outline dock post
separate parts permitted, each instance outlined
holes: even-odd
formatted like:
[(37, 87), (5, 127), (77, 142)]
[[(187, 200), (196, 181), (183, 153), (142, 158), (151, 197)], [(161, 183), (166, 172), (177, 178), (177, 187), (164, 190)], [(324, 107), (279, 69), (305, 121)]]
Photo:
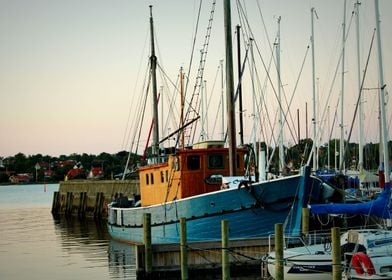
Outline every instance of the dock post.
[(283, 280), (284, 278), (284, 273), (283, 275), (284, 270), (283, 263), (284, 259), (283, 250), (283, 225), (282, 223), (279, 223), (275, 224), (275, 268), (276, 272), (275, 276), (275, 280)]
[(151, 274), (152, 270), (152, 254), (151, 235), (151, 214), (149, 213), (144, 213), (143, 219), (144, 219), (143, 225), (144, 233), (144, 237), (145, 257), (145, 274), (147, 275)]
[(67, 192), (66, 208), (65, 213), (66, 215), (70, 216), (72, 215), (73, 205), (73, 193), (71, 192)]
[(181, 270), (181, 279), (183, 280), (187, 280), (188, 278), (188, 264), (187, 245), (187, 233), (186, 222), (186, 218), (182, 217), (181, 219), (180, 217), (180, 242)]
[(309, 208), (305, 207), (303, 208), (302, 209), (302, 235), (304, 238), (305, 243), (308, 244), (307, 239), (309, 232)]
[(53, 211), (51, 211), (53, 215), (57, 215), (59, 214), (60, 202), (60, 195), (59, 191), (55, 191), (53, 195), (52, 210)]
[(103, 217), (102, 216), (102, 211), (104, 203), (104, 193), (102, 192), (97, 192), (96, 195), (96, 200), (94, 212), (94, 217), (95, 219)]
[(222, 241), (222, 280), (225, 280), (230, 279), (230, 273), (229, 254), (228, 250), (229, 244), (229, 233), (228, 222), (227, 220), (223, 220), (221, 221)]
[(81, 218), (85, 218), (87, 195), (87, 193), (85, 192), (80, 192), (80, 196), (78, 212), (78, 217)]
[(341, 260), (340, 236), (340, 228), (338, 227), (334, 227), (331, 229), (332, 247), (332, 272), (333, 280), (338, 280), (342, 279)]

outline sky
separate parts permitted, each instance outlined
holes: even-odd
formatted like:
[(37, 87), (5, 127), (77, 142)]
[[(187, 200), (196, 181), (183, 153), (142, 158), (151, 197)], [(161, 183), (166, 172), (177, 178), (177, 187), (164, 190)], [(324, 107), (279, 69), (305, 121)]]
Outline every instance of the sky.
[[(167, 91), (171, 95), (170, 83), (177, 83), (180, 66), (188, 73), (200, 1), (161, 0), (149, 1), (115, 0), (0, 0), (0, 157), (12, 156), (20, 152), (29, 155), (39, 154), (55, 156), (77, 153), (98, 154), (102, 152), (113, 153), (130, 149), (129, 130), (138, 119), (136, 106), (143, 89), (149, 54), (149, 5), (153, 5), (153, 11), (158, 62), (167, 79), (157, 81), (163, 93), (165, 82), (169, 84)], [(276, 105), (276, 70), (271, 63), (271, 45), (276, 38), (278, 27), (277, 20), (280, 16), (280, 61), (282, 90), (289, 100), (294, 92), (290, 109), (294, 125), (298, 108), (301, 126), (301, 137), (305, 137), (305, 108), (308, 108), (309, 137), (312, 108), (311, 50), (306, 51), (310, 43), (311, 17), (310, 9), (314, 7), (318, 16), (314, 19), (315, 58), (319, 113), (329, 104), (331, 124), (341, 88), (341, 68), (337, 66), (342, 44), (343, 0), (263, 0), (257, 1), (245, 0), (239, 5), (232, 1), (233, 37), (235, 24), (245, 25), (244, 17), (238, 18), (238, 9), (245, 15), (252, 32), (257, 73), (265, 86), (265, 99), (272, 112), (270, 116), (273, 122)], [(210, 138), (219, 137), (221, 130), (215, 122), (218, 116), (221, 85), (217, 74), (221, 60), (225, 57), (223, 37), (223, 3), (217, 0), (204, 74), (206, 82), (205, 90), (209, 95), (208, 119), (213, 121), (207, 129)], [(358, 93), (355, 17), (351, 16), (355, 0), (347, 0), (346, 27), (350, 26), (346, 42), (344, 116), (345, 135), (348, 134)], [(374, 44), (365, 81), (365, 142), (378, 142), (377, 101), (376, 89), (378, 85), (376, 42)], [(392, 77), (392, 0), (380, 0), (382, 51), (386, 89), (390, 91)], [(374, 0), (363, 0), (360, 9), (360, 61), (363, 74), (375, 23)], [(190, 89), (193, 85), (211, 9), (211, 1), (203, 1), (192, 69), (189, 76)], [(244, 82), (245, 101), (245, 137), (250, 139), (252, 100), (249, 94), (255, 87), (248, 77)], [(162, 136), (176, 128), (176, 123), (162, 126)], [(332, 130), (326, 119), (319, 125), (325, 127), (324, 137)], [(292, 131), (286, 130), (288, 144), (293, 143)], [(390, 124), (392, 107), (390, 101), (387, 106), (388, 120)], [(169, 105), (162, 103), (163, 111), (169, 112)], [(355, 127), (352, 140), (356, 142), (358, 138)], [(272, 83), (265, 82), (268, 72)], [(338, 74), (333, 83), (335, 68)], [(235, 47), (233, 60), (237, 61)], [(145, 116), (146, 124), (152, 118)], [(146, 143), (146, 135), (141, 139)], [(334, 138), (337, 132), (331, 132)]]

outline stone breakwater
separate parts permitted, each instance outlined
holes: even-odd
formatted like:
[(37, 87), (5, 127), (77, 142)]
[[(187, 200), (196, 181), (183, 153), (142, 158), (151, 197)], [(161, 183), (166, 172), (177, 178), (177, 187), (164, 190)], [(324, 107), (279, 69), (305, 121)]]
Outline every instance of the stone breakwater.
[(73, 180), (60, 182), (59, 191), (55, 192), (54, 193), (52, 205), (52, 214), (56, 215), (79, 216), (80, 218), (87, 217), (91, 217), (99, 219), (106, 219), (107, 215), (107, 205), (112, 201), (122, 196), (132, 197), (140, 194), (139, 185), (139, 180), (127, 180), (123, 181), (117, 180), (105, 180), (101, 181), (81, 180)]

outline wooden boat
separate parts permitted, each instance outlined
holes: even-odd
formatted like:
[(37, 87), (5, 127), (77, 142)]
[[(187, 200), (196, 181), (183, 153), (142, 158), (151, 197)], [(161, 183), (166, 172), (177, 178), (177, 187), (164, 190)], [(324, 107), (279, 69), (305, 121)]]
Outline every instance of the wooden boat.
[[(180, 242), (179, 225), (180, 218), (185, 218), (187, 225), (187, 241), (196, 241), (217, 240), (221, 238), (221, 220), (227, 220), (229, 224), (229, 234), (231, 239), (261, 237), (271, 234), (276, 223), (286, 223), (286, 235), (299, 235), (300, 231), (302, 207), (308, 202), (321, 203), (328, 201), (328, 196), (331, 192), (330, 187), (319, 179), (311, 176), (309, 167), (304, 167), (299, 174), (262, 182), (243, 180), (237, 188), (221, 189), (223, 176), (231, 176), (242, 173), (245, 169), (245, 154), (249, 152), (246, 148), (237, 147), (230, 139), (231, 135), (236, 135), (229, 130), (229, 147), (225, 148), (222, 142), (211, 141), (194, 144), (190, 148), (175, 149), (163, 163), (158, 147), (158, 122), (154, 124), (152, 152), (158, 157), (152, 164), (139, 168), (140, 190), (140, 201), (123, 198), (108, 205), (108, 230), (113, 238), (134, 243), (143, 242), (143, 215), (147, 213), (151, 214), (152, 243), (165, 243)], [(152, 42), (151, 68), (153, 82), (156, 59), (154, 53), (154, 46)], [(154, 112), (157, 112), (156, 96), (153, 100)], [(229, 1), (225, 1), (226, 6), (226, 10), (230, 10)], [(150, 20), (152, 36), (153, 31), (151, 14)], [(158, 115), (154, 113), (155, 123)], [(232, 42), (227, 37), (225, 42)]]

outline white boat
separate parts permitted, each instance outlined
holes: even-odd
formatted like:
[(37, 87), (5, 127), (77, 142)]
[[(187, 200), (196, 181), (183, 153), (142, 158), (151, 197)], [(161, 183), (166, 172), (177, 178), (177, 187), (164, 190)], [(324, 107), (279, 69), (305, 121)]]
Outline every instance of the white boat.
[[(316, 245), (298, 247), (284, 250), (284, 279), (295, 280), (314, 280), (312, 279), (324, 280), (331, 279), (332, 275), (332, 261), (331, 254), (325, 252), (324, 244), (314, 244)], [(268, 256), (268, 272), (274, 279), (276, 274), (275, 265), (275, 252), (271, 252)]]
[[(392, 279), (392, 231), (380, 229), (364, 229), (360, 230), (351, 230), (341, 235), (341, 251), (343, 255), (342, 263), (344, 279)], [(316, 279), (320, 280), (327, 279), (332, 279), (332, 257), (330, 244), (324, 243), (298, 247), (284, 250), (284, 279), (293, 280), (297, 280)], [(273, 252), (268, 255), (268, 272), (275, 278), (275, 253)]]

